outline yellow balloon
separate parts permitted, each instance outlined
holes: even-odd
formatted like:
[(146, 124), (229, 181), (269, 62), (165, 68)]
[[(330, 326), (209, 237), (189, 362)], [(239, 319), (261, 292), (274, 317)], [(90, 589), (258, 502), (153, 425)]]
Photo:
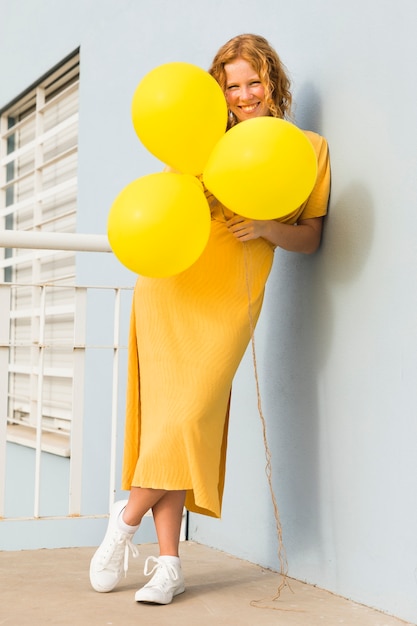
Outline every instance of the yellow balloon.
[(196, 175), (200, 175), (214, 146), (225, 132), (227, 123), (227, 107), (224, 95), (216, 80), (206, 71), (192, 64), (181, 62), (173, 62), (156, 67), (144, 77), (136, 88), (132, 101), (132, 119), (135, 130), (143, 145), (156, 157), (179, 172)]
[(149, 277), (165, 277), (177, 274), (191, 266), (202, 253), (208, 241), (210, 230), (210, 210), (201, 183), (193, 176), (166, 172), (151, 174), (135, 180), (126, 186), (115, 199), (109, 212), (107, 228), (109, 243), (114, 253), (121, 263), (134, 272)]
[(314, 186), (317, 176), (317, 159), (313, 146), (305, 134), (293, 124), (282, 119), (265, 116), (251, 119), (240, 123), (230, 129), (218, 142), (212, 152), (203, 173), (204, 183), (217, 199), (233, 212), (251, 219), (281, 219), (295, 211), (309, 196)]

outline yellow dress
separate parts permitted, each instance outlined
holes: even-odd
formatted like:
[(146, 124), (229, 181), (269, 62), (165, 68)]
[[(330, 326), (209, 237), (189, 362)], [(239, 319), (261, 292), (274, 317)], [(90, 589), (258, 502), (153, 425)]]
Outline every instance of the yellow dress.
[[(260, 314), (265, 286), (273, 261), (273, 246), (263, 239), (240, 243), (228, 230), (225, 221), (234, 215), (207, 193), (212, 217), (209, 242), (199, 259), (188, 269), (177, 275), (165, 278), (138, 277), (133, 298), (129, 341), (127, 398), (122, 488), (128, 490), (133, 486), (171, 490), (187, 490), (185, 507), (194, 512), (220, 517), (224, 483), (229, 408), (232, 380), (250, 340), (251, 332)], [(329, 167), (326, 141), (318, 135), (307, 133), (318, 153), (319, 173), (315, 189), (307, 202), (288, 218), (289, 223), (326, 214), (329, 189)]]

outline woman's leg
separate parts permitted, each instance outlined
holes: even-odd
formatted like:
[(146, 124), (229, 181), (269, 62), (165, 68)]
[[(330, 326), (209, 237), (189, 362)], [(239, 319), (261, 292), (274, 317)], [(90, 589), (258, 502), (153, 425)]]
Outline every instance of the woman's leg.
[(135, 526), (139, 525), (144, 515), (162, 498), (167, 494), (166, 490), (135, 487), (131, 487), (128, 501), (125, 509), (123, 513), (123, 521), (128, 525)]
[(168, 491), (152, 508), (161, 556), (179, 556), (179, 542), (185, 496), (186, 491)]
[(134, 526), (138, 525), (147, 511), (152, 509), (160, 550), (160, 555), (165, 555), (178, 556), (178, 550), (180, 533), (185, 496), (186, 491), (170, 491), (155, 489), (132, 487), (130, 493), (129, 499), (123, 514), (123, 521), (127, 524)]
[(160, 558), (148, 557), (145, 564), (145, 574), (153, 576), (146, 585), (137, 591), (134, 599), (139, 602), (150, 602), (160, 604), (167, 604), (171, 602), (174, 596), (183, 593), (185, 589), (184, 578), (179, 557), (179, 544), (181, 524), (186, 491), (166, 491), (152, 507), (153, 516), (157, 533), (160, 552)]

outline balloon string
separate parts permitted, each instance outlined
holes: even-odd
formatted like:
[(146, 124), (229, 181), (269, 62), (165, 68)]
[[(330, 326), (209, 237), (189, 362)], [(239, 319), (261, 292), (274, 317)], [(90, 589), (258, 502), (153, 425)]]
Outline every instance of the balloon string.
[(267, 437), (266, 421), (263, 413), (257, 362), (255, 340), (255, 326), (252, 307), (250, 265), (248, 257), (250, 253), (250, 248), (244, 241), (244, 256), (246, 284), (248, 299), (248, 311), (250, 330), (250, 337), (257, 397), (257, 404), (259, 416), (261, 421), (266, 463), (265, 469), (271, 498), (273, 507), (278, 543), (278, 558), (280, 566), (279, 572), (281, 579), (274, 596), (269, 599), (252, 600), (249, 605), (259, 608), (271, 608), (277, 610), (284, 610), (293, 611), (297, 609), (286, 609), (262, 605), (259, 603), (272, 602), (278, 600), (284, 587), (287, 586), (292, 591), (287, 578), (288, 574), (288, 565), (285, 547), (283, 540), (283, 533), (278, 506), (272, 483), (272, 471), (271, 454)]

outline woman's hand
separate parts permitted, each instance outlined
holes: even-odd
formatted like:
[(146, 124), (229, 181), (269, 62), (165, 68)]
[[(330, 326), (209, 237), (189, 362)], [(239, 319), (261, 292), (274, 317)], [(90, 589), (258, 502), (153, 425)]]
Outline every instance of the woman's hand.
[(266, 234), (266, 220), (258, 220), (248, 219), (238, 215), (234, 215), (231, 219), (226, 222), (228, 228), (238, 240), (243, 242), (262, 237)]
[(253, 220), (236, 215), (226, 222), (228, 228), (239, 241), (243, 242), (262, 237), (274, 245), (289, 251), (298, 252), (308, 254), (314, 253), (320, 246), (322, 231), (323, 217), (301, 220), (295, 225), (283, 223), (276, 220)]

